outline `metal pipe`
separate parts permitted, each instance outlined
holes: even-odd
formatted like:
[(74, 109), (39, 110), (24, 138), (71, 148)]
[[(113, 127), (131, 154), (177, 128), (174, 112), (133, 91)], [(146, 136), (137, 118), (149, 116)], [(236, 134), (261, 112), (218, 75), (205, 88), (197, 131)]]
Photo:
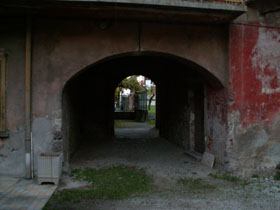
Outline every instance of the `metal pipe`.
[(30, 157), (31, 165), (30, 163), (31, 167), (30, 171), (31, 169), (31, 177), (33, 180), (34, 176), (34, 169), (33, 171), (34, 167), (34, 160), (33, 156), (34, 158), (33, 153), (33, 141), (32, 136), (33, 138), (32, 132), (31, 130), (31, 143), (30, 141), (31, 151), (30, 149), (31, 153), (30, 152), (31, 156), (31, 159)]
[(25, 74), (25, 158), (26, 174), (26, 178), (33, 178), (32, 156), (31, 135), (31, 18), (27, 18), (26, 23), (26, 53)]

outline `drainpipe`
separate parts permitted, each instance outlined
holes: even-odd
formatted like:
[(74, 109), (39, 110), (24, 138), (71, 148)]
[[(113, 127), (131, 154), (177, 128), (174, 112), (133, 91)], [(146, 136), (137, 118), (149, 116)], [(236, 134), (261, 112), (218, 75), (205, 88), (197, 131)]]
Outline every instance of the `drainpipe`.
[(27, 18), (26, 21), (26, 47), (25, 78), (25, 158), (26, 174), (26, 178), (33, 178), (32, 150), (31, 133), (31, 18)]

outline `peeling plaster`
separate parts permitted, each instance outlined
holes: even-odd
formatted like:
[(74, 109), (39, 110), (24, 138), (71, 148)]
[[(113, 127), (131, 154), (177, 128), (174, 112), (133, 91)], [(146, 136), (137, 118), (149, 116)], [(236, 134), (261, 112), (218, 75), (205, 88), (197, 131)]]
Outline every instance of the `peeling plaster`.
[(275, 30), (268, 30), (264, 28), (259, 28), (259, 35), (258, 40), (252, 52), (252, 67), (257, 70), (257, 78), (261, 81), (262, 85), (262, 94), (271, 94), (280, 92), (280, 86), (279, 88), (280, 82), (280, 33)]
[(58, 132), (62, 130), (62, 111), (60, 108), (59, 110), (53, 111), (52, 116), (53, 120), (52, 121), (52, 126), (56, 132)]
[(227, 156), (227, 170), (241, 174), (248, 175), (261, 170), (266, 171), (268, 168), (273, 169), (280, 161), (279, 150), (280, 152), (280, 114), (280, 31), (277, 29), (269, 29), (262, 27), (259, 28), (247, 26), (233, 26), (231, 29), (231, 67), (230, 72), (231, 86), (229, 90), (234, 97), (233, 103), (228, 103), (229, 111), (227, 115), (228, 125), (228, 138), (226, 146)]

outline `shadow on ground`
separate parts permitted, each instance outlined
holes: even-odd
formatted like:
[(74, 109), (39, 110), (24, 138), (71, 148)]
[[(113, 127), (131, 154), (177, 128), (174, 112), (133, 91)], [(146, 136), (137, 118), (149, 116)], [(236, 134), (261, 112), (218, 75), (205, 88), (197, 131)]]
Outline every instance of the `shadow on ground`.
[[(102, 142), (100, 144), (84, 145), (76, 154), (73, 158), (71, 164), (72, 169), (81, 169), (90, 168), (97, 169), (110, 168), (117, 166), (134, 167), (145, 171), (145, 173), (153, 179), (154, 190), (141, 195), (133, 195), (125, 199), (97, 199), (83, 200), (77, 203), (68, 202), (60, 204), (51, 202), (50, 209), (117, 209), (121, 210), (126, 209), (184, 209), (278, 209), (280, 205), (280, 183), (270, 179), (257, 179), (243, 180), (239, 179), (235, 182), (220, 179), (216, 179), (207, 175), (217, 173), (217, 170), (206, 167), (199, 162), (184, 154), (183, 149), (163, 139), (158, 137), (158, 131), (147, 124), (127, 121), (127, 126), (122, 126), (115, 128), (116, 139)], [(71, 178), (66, 176), (62, 180), (60, 189), (74, 188), (82, 189), (87, 187), (90, 183), (83, 181), (75, 181)]]

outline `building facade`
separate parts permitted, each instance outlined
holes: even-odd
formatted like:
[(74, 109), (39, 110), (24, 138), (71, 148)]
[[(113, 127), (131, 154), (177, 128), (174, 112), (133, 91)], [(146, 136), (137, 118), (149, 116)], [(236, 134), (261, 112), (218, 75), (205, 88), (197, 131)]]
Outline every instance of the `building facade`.
[(1, 1), (0, 6), (1, 15), (0, 42), (1, 83), (0, 160), (0, 175), (23, 177), (36, 176), (38, 155), (44, 152), (62, 152), (64, 156), (64, 170), (69, 169), (70, 160), (81, 142), (109, 139), (114, 135), (113, 119), (114, 105), (114, 91), (121, 80), (131, 75), (143, 75), (153, 80), (157, 87), (157, 125), (161, 136), (185, 148), (190, 148), (190, 142), (194, 142), (194, 150), (198, 152), (207, 151), (215, 155), (217, 164), (234, 173), (247, 174), (275, 167), (280, 161), (280, 15), (278, 1), (269, 1), (265, 4), (258, 0), (246, 1), (174, 1), (170, 0), (154, 1), (143, 0), (131, 1), (111, 1), (25, 1)]

